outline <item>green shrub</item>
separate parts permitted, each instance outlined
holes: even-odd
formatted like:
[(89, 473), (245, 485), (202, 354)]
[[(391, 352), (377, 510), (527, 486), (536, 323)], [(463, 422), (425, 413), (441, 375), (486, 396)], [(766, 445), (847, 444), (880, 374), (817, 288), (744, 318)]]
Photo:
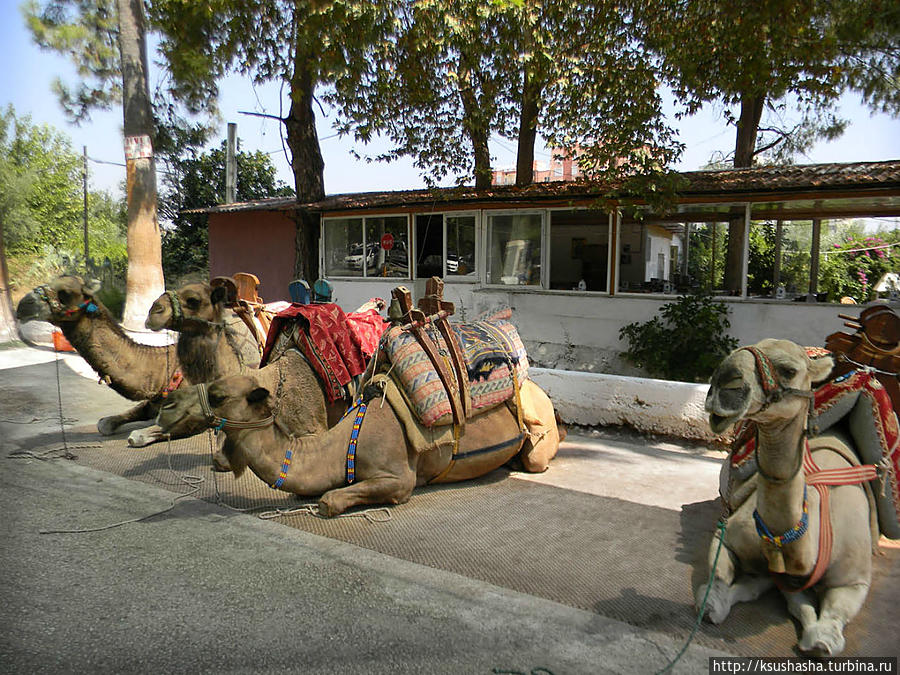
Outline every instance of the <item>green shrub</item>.
[(644, 369), (652, 375), (665, 379), (692, 382), (707, 381), (722, 359), (738, 346), (738, 340), (727, 335), (730, 324), (728, 317), (728, 307), (706, 295), (685, 295), (663, 306), (657, 316), (647, 322), (629, 324), (620, 329), (619, 338), (628, 342), (629, 348), (622, 355), (629, 362)]

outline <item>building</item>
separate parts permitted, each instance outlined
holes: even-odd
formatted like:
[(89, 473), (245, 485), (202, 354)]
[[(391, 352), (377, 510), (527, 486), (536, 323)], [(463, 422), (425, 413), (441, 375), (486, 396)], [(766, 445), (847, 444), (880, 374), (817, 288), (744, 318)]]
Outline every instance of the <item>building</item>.
[[(747, 233), (759, 223), (812, 223), (812, 245), (817, 248), (821, 223), (827, 219), (900, 216), (900, 161), (754, 168), (683, 173), (676, 211), (661, 217), (645, 211), (641, 220), (630, 216), (608, 197), (610, 187), (581, 181), (538, 183), (525, 187), (496, 186), (486, 190), (463, 188), (334, 195), (308, 205), (284, 198), (203, 208), (209, 215), (210, 274), (217, 275), (249, 270), (261, 279), (260, 294), (267, 300), (287, 298), (287, 286), (293, 277), (296, 225), (292, 215), (302, 208), (321, 214), (320, 263), (322, 275), (334, 283), (337, 301), (348, 310), (374, 296), (389, 297), (391, 288), (405, 284), (418, 297), (432, 274), (444, 277), (446, 299), (457, 303), (457, 315), (465, 319), (502, 304), (514, 307), (518, 327), (534, 359), (543, 365), (606, 372), (626, 372), (617, 356), (624, 348), (617, 335), (624, 324), (651, 319), (672, 296), (698, 282), (687, 273), (690, 233), (706, 227), (714, 237), (736, 219), (745, 221)], [(742, 293), (730, 298), (732, 332), (743, 344), (775, 336), (813, 345), (843, 327), (838, 304), (792, 302), (791, 298), (751, 297), (747, 283), (747, 240), (745, 236)], [(711, 279), (715, 282), (717, 262), (713, 258)], [(806, 287), (796, 291), (805, 300)]]

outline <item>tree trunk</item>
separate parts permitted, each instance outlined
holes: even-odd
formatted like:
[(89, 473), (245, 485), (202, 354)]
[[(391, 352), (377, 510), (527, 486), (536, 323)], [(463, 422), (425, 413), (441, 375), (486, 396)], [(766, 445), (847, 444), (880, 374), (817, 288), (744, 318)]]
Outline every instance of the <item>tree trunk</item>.
[(524, 68), (519, 131), (517, 150), (516, 177), (516, 186), (524, 186), (532, 184), (534, 180), (534, 153), (537, 131), (537, 123), (540, 88), (528, 66)]
[[(313, 107), (314, 99), (315, 80), (308, 56), (298, 47), (295, 56), (295, 68), (291, 83), (291, 105), (288, 117), (284, 120), (295, 183), (295, 189), (298, 202), (305, 203), (321, 200), (325, 196), (324, 179), (324, 161), (321, 154)], [(297, 216), (297, 232), (295, 242), (295, 273), (298, 278), (304, 278), (312, 286), (319, 274), (319, 256), (320, 218), (316, 215), (302, 209)]]
[(16, 320), (9, 288), (8, 268), (5, 255), (4, 236), (4, 227), (2, 222), (0, 222), (0, 344), (14, 341), (19, 339)]
[(126, 296), (123, 324), (128, 329), (142, 329), (149, 309), (153, 302), (165, 289), (161, 258), (161, 238), (157, 218), (157, 191), (155, 167), (152, 149), (153, 117), (148, 86), (146, 46), (142, 0), (117, 0), (119, 19), (119, 44), (123, 82), (123, 105), (127, 190), (127, 255)]
[[(752, 166), (754, 157), (759, 124), (766, 98), (764, 94), (751, 95), (746, 93), (741, 99), (741, 111), (737, 126), (734, 160), (734, 168), (747, 168)], [(742, 285), (743, 243), (745, 236), (745, 224), (743, 208), (740, 215), (729, 220), (727, 253), (724, 283), (726, 291), (733, 294), (740, 294)]]
[(491, 187), (493, 177), (492, 173), (488, 143), (489, 139), (489, 132), (484, 117), (484, 108), (480, 104), (471, 82), (472, 73), (463, 55), (458, 67), (458, 77), (460, 93), (463, 106), (463, 128), (472, 145), (474, 158), (474, 179), (476, 189), (487, 189)]

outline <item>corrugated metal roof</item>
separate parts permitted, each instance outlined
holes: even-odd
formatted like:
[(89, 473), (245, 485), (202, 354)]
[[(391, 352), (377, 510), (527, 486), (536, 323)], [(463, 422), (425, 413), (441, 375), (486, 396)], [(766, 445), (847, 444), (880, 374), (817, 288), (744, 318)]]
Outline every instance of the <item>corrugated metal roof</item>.
[[(785, 194), (787, 199), (791, 193), (801, 194), (877, 190), (900, 191), (900, 159), (877, 162), (812, 164), (684, 172), (679, 174), (684, 182), (678, 193), (682, 201), (700, 198), (718, 197), (726, 201), (730, 198)], [(468, 187), (337, 194), (313, 203), (301, 204), (292, 198), (276, 198), (240, 203), (225, 204), (185, 211), (189, 213), (227, 213), (247, 211), (291, 211), (301, 206), (317, 212), (371, 209), (381, 210), (400, 207), (432, 208), (481, 203), (501, 203), (570, 201), (596, 199), (610, 193), (615, 185), (593, 182), (552, 182), (533, 184), (525, 187), (499, 186), (478, 190)]]

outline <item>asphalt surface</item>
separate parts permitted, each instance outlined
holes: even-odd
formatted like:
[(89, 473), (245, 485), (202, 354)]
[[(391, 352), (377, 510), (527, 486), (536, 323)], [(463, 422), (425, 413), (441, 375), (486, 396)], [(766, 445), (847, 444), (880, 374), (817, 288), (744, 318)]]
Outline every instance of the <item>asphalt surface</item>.
[[(602, 616), (265, 521), (188, 497), (173, 502), (175, 493), (59, 459), (38, 459), (31, 455), (60, 443), (60, 397), (68, 445), (96, 441), (96, 419), (130, 404), (93, 380), (80, 357), (68, 355), (59, 360), (51, 353), (33, 349), (0, 349), (0, 546), (0, 672), (109, 672), (486, 673), (552, 674), (653, 673), (665, 667), (684, 645), (664, 635), (646, 632)], [(709, 656), (719, 654), (693, 643), (671, 672), (707, 672)], [(161, 515), (97, 531), (61, 534), (46, 531), (92, 529), (139, 518), (171, 508)]]

